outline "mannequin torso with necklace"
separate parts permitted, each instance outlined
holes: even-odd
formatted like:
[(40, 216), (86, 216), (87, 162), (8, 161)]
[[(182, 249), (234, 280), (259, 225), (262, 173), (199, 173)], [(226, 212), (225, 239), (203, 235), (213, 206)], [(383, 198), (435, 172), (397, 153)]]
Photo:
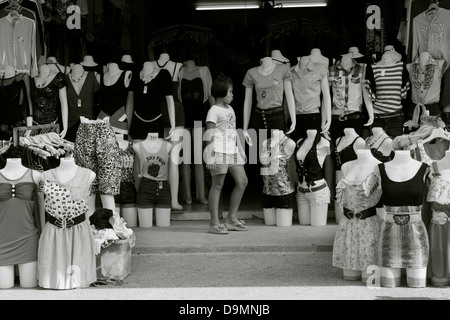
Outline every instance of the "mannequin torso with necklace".
[(393, 151), (392, 140), (385, 132), (382, 128), (376, 127), (372, 129), (372, 134), (366, 141), (366, 148), (372, 151), (373, 156), (382, 162), (387, 162), (393, 159)]
[(336, 156), (335, 154), (336, 162), (336, 171), (340, 171), (343, 164), (347, 162), (355, 160), (357, 158), (356, 151), (361, 149), (365, 149), (366, 144), (363, 138), (357, 134), (354, 128), (345, 128), (344, 131), (344, 136), (336, 141)]

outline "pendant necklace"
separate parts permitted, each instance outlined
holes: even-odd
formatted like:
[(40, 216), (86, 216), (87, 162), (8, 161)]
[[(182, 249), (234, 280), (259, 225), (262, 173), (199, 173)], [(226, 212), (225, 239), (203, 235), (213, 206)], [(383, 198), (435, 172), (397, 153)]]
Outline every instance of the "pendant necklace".
[(79, 79), (74, 79), (73, 74), (71, 74), (71, 79), (73, 82), (78, 83), (84, 78), (86, 72), (83, 72), (83, 73), (80, 77)]

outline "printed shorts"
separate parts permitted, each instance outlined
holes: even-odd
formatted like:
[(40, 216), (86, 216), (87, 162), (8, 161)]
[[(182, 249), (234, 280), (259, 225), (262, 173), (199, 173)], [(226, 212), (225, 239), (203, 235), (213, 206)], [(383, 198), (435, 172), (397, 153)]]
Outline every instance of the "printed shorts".
[(171, 208), (171, 197), (169, 184), (166, 180), (161, 182), (143, 178), (140, 184), (139, 189), (137, 193), (137, 207), (143, 209), (162, 208), (164, 209)]
[(297, 197), (296, 195), (297, 203), (300, 206), (305, 205), (316, 206), (320, 206), (327, 205), (331, 203), (331, 192), (329, 187), (327, 185), (327, 187), (321, 190), (308, 193), (305, 194), (299, 191), (297, 191)]
[(96, 195), (98, 191), (102, 195), (116, 196), (120, 193), (121, 173), (121, 159), (119, 146), (114, 131), (108, 121), (93, 121), (89, 123), (81, 123), (77, 136), (75, 144), (74, 157), (77, 165), (91, 170), (97, 175), (95, 180), (92, 185), (91, 191), (91, 195)]

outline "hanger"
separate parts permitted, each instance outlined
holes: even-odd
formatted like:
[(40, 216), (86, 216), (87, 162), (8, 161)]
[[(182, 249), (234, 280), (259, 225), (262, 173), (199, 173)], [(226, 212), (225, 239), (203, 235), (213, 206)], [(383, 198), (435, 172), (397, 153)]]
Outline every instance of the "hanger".
[(439, 9), (439, 1), (435, 1), (431, 0), (433, 2), (431, 2), (429, 7), (428, 8), (425, 12), (427, 14), (431, 13)]
[(9, 3), (9, 4), (6, 8), (5, 6), (5, 11), (8, 12), (12, 19), (13, 18), (17, 18), (20, 16), (18, 10), (19, 12), (20, 5), (17, 0), (10, 0)]
[(423, 144), (426, 144), (436, 139), (441, 139), (445, 140), (450, 141), (450, 133), (447, 131), (441, 128), (435, 128), (437, 129), (433, 129), (431, 133), (427, 138), (423, 139)]

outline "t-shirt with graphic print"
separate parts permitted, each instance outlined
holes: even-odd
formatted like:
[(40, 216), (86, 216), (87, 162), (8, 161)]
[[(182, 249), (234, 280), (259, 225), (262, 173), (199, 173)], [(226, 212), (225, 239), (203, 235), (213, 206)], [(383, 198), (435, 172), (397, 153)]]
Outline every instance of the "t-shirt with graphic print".
[(259, 109), (266, 110), (274, 109), (283, 105), (284, 93), (284, 80), (291, 80), (291, 73), (288, 65), (277, 65), (274, 71), (270, 75), (266, 76), (261, 75), (258, 67), (253, 68), (248, 71), (244, 79), (243, 84), (246, 88), (255, 88), (257, 96), (258, 105), (257, 106)]
[(207, 117), (206, 122), (210, 122), (216, 124), (216, 128), (214, 134), (214, 151), (219, 153), (230, 154), (238, 154), (237, 142), (236, 121), (236, 116), (233, 108), (229, 105), (225, 108), (215, 105), (210, 108)]

